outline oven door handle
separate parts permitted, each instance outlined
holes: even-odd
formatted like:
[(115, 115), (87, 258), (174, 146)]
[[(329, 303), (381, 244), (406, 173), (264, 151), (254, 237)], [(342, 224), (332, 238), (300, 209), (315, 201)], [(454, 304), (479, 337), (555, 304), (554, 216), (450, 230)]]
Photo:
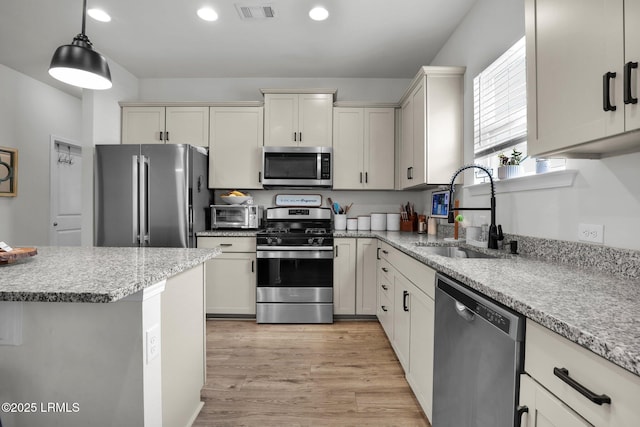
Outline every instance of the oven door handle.
[(275, 252), (286, 251), (298, 251), (302, 252), (303, 251), (307, 252), (312, 251), (333, 251), (333, 246), (268, 246), (258, 245), (256, 249), (259, 251)]
[(319, 250), (315, 251), (303, 250), (304, 251), (296, 250), (276, 250), (278, 251), (271, 250), (267, 251), (261, 250), (257, 250), (256, 255), (257, 259), (333, 259), (333, 247), (329, 250)]

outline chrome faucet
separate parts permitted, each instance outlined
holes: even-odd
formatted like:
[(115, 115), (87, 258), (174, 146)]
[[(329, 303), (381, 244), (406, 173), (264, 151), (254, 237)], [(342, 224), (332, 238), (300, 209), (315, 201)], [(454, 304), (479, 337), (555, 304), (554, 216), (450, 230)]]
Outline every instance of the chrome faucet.
[[(471, 164), (460, 167), (453, 175), (450, 184), (449, 194), (450, 192), (449, 203), (448, 223), (455, 223), (454, 210), (491, 210), (491, 223), (489, 227), (488, 246), (489, 249), (498, 249), (498, 241), (504, 239), (501, 225), (496, 225), (495, 211), (496, 209), (495, 190), (494, 183), (490, 170), (486, 167), (474, 164)], [(474, 168), (480, 169), (486, 173), (490, 180), (491, 190), (490, 208), (461, 208), (463, 207), (454, 208), (454, 182), (457, 177), (463, 170)]]

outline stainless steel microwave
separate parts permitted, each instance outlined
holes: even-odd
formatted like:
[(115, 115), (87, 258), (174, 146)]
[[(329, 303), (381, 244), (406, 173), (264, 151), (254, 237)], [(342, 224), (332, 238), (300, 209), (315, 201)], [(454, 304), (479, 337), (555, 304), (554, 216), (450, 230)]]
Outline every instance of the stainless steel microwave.
[(260, 227), (262, 222), (263, 210), (262, 206), (252, 205), (211, 205), (211, 229), (226, 228), (249, 229), (256, 229)]
[(332, 187), (332, 159), (333, 151), (331, 147), (274, 147), (264, 146), (263, 151), (262, 168), (262, 183), (265, 188), (291, 187), (323, 187), (328, 188)]

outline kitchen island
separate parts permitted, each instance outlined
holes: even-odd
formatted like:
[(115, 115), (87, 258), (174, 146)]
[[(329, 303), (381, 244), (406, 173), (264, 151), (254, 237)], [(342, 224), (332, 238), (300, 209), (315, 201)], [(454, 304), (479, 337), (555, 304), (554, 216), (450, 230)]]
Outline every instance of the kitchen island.
[(205, 358), (204, 271), (203, 262), (220, 254), (218, 249), (69, 247), (41, 247), (35, 257), (0, 267), (0, 396), (2, 425), (6, 427), (118, 425), (144, 426), (189, 425), (201, 410), (200, 391), (204, 383)]

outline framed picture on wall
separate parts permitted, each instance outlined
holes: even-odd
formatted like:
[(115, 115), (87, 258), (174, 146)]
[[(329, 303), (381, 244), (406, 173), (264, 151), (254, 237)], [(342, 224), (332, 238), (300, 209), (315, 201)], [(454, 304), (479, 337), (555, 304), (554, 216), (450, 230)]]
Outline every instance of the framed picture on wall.
[(0, 196), (4, 196), (13, 197), (17, 195), (17, 180), (18, 176), (17, 172), (18, 164), (18, 150), (16, 149), (4, 147), (0, 147)]

